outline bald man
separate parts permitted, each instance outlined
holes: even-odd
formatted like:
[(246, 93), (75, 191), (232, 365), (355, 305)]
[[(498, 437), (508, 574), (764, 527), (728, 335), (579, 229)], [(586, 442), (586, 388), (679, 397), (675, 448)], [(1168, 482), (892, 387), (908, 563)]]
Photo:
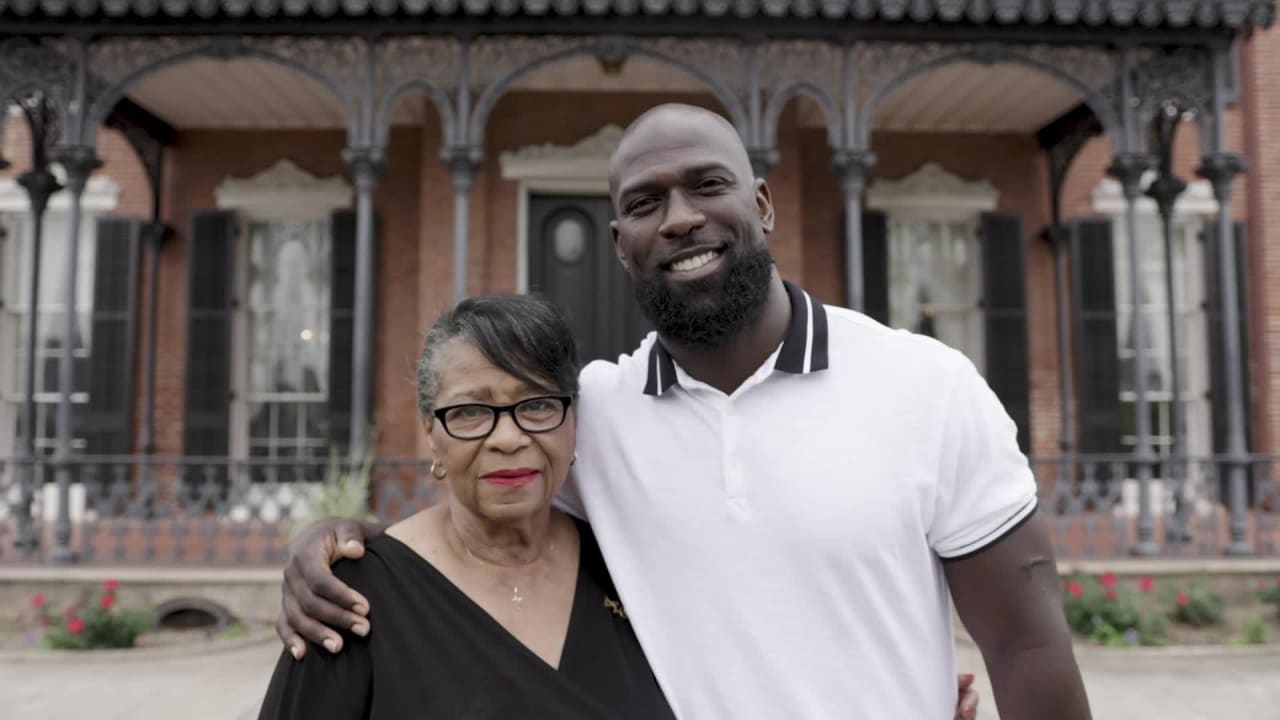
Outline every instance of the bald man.
[[(776, 213), (767, 181), (755, 177), (737, 130), (719, 115), (688, 105), (664, 105), (646, 112), (629, 127), (610, 160), (613, 249), (634, 283), (636, 301), (657, 330), (616, 363), (594, 362), (582, 374), (577, 465), (559, 505), (592, 524), (637, 635), (677, 716), (696, 720), (878, 717), (904, 719), (970, 716), (975, 698), (964, 693), (957, 709), (951, 602), (983, 652), (1002, 717), (1077, 720), (1090, 714), (1064, 619), (1053, 552), (1036, 510), (1035, 480), (1016, 444), (1016, 426), (965, 356), (927, 337), (889, 329), (856, 311), (824, 305), (779, 275), (768, 249)], [(332, 519), (314, 525), (297, 545), (286, 570), (284, 608), (277, 632), (301, 654), (302, 636), (340, 652), (333, 627), (369, 627), (367, 601), (332, 578), (329, 563), (361, 554), (363, 537), (380, 529)]]

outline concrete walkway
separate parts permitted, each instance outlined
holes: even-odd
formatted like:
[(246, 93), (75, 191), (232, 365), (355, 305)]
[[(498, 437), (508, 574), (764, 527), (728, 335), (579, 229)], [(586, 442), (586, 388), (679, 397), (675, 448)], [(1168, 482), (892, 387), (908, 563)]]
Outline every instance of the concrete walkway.
[[(97, 657), (30, 661), (0, 658), (0, 716), (13, 720), (253, 720), (280, 647), (273, 638), (193, 657), (171, 654), (133, 659)], [(1210, 655), (1175, 655), (1146, 650), (1116, 651), (1082, 650), (1080, 657), (1097, 720), (1280, 720), (1280, 649), (1273, 648), (1265, 655), (1250, 650)], [(980, 673), (984, 720), (997, 719), (989, 685)], [(981, 671), (981, 661), (972, 647), (960, 646), (961, 668)]]

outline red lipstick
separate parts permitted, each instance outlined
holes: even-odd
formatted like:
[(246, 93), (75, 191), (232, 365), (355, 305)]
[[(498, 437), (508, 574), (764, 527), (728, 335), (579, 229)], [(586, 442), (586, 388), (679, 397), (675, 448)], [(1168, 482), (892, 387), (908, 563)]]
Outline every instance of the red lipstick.
[(517, 468), (492, 471), (481, 476), (482, 479), (494, 484), (509, 488), (519, 488), (530, 484), (540, 476), (541, 472), (532, 468)]

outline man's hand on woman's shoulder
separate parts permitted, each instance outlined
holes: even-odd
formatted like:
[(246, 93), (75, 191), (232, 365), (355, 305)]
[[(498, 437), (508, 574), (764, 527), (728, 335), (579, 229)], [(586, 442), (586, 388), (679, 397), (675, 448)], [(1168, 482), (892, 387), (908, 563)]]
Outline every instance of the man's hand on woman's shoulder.
[(364, 555), (364, 539), (383, 533), (386, 524), (360, 522), (341, 518), (327, 518), (309, 525), (293, 544), (285, 567), (282, 588), (282, 610), (277, 620), (276, 632), (296, 660), (305, 656), (308, 641), (321, 645), (334, 654), (342, 650), (342, 639), (338, 629), (348, 630), (362, 637), (370, 632), (369, 601), (334, 575), (332, 565), (342, 558), (357, 559)]

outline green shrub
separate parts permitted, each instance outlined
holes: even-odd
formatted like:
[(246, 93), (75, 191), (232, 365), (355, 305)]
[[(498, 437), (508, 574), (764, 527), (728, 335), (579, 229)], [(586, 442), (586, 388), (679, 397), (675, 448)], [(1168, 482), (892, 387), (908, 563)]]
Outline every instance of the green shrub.
[(1268, 629), (1261, 617), (1253, 616), (1248, 619), (1245, 627), (1244, 640), (1245, 644), (1263, 644), (1267, 642)]
[(1165, 599), (1169, 606), (1169, 615), (1176, 622), (1196, 627), (1203, 627), (1222, 624), (1223, 618), (1223, 601), (1218, 595), (1202, 585), (1193, 585), (1184, 590), (1171, 590)]
[[(1120, 588), (1113, 574), (1108, 573), (1096, 578), (1073, 578), (1064, 585), (1064, 610), (1068, 623), (1075, 632), (1100, 644), (1111, 646), (1156, 645), (1163, 644), (1166, 626), (1163, 618), (1142, 611), (1136, 594), (1132, 590)], [(1139, 581), (1139, 587), (1146, 593), (1153, 585), (1148, 577)]]
[[(290, 533), (295, 539), (297, 534), (313, 522), (328, 517), (340, 517), (364, 520), (372, 519), (373, 515), (369, 511), (370, 487), (375, 459), (374, 453), (368, 452), (354, 466), (334, 451), (330, 455), (330, 459), (325, 479), (320, 483), (304, 486), (299, 490), (302, 496), (293, 513)], [(373, 447), (371, 439), (369, 447)]]
[(44, 643), (48, 648), (81, 650), (126, 648), (134, 646), (137, 637), (150, 628), (151, 622), (149, 614), (136, 610), (122, 609), (117, 606), (115, 592), (118, 584), (113, 580), (107, 580), (99, 590), (84, 594), (60, 614), (54, 614), (39, 595), (32, 602), (39, 612), (41, 623), (46, 629)]
[(1265, 581), (1260, 581), (1260, 586), (1258, 594), (1259, 600), (1267, 604), (1274, 605), (1278, 616), (1280, 613), (1280, 577), (1277, 577), (1274, 584), (1269, 584)]

